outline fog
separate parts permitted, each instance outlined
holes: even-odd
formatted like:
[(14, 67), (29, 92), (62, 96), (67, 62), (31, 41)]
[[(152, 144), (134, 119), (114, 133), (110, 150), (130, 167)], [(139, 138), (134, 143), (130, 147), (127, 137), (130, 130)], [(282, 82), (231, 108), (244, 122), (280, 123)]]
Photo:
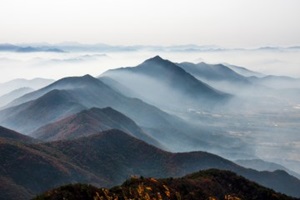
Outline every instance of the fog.
[(1, 83), (17, 78), (23, 78), (30, 79), (38, 77), (46, 78), (57, 79), (67, 76), (90, 74), (96, 77), (108, 69), (129, 66), (134, 66), (153, 56), (158, 55), (166, 59), (172, 60), (174, 62), (182, 62), (187, 61), (196, 63), (200, 62), (213, 63), (227, 63), (245, 67), (252, 70), (266, 74), (281, 75), (296, 77), (300, 77), (300, 50), (296, 48), (295, 49), (273, 50), (246, 50), (194, 51), (190, 51), (186, 52), (182, 51), (168, 51), (164, 50), (160, 51), (140, 51), (104, 52), (105, 51), (97, 52), (55, 53), (45, 52), (26, 53), (4, 52), (0, 52), (0, 66), (1, 70), (0, 79)]
[[(230, 159), (242, 158), (234, 156), (235, 151), (245, 151), (246, 158), (259, 158), (269, 161), (277, 162), (300, 173), (300, 167), (296, 163), (300, 163), (300, 138), (299, 134), (300, 126), (300, 87), (299, 80), (279, 77), (264, 79), (249, 78), (251, 85), (240, 85), (234, 82), (220, 82), (212, 80), (200, 80), (219, 90), (232, 94), (233, 98), (225, 104), (208, 109), (202, 109), (192, 104), (187, 106), (183, 99), (178, 99), (178, 91), (174, 92), (175, 88), (167, 87), (162, 90), (156, 90), (163, 85), (157, 84), (155, 80), (144, 76), (136, 76), (130, 75), (121, 77), (115, 76), (113, 81), (117, 81), (121, 78), (125, 81), (120, 83), (124, 89), (128, 88), (133, 91), (127, 93), (131, 97), (138, 97), (146, 102), (154, 105), (169, 113), (177, 116), (201, 130), (198, 134), (201, 140), (207, 141), (211, 144), (223, 143), (217, 148), (212, 147), (206, 150), (223, 156)], [(0, 82), (5, 82), (17, 78), (23, 78), (30, 79), (38, 77), (53, 79), (57, 79), (68, 76), (79, 76), (87, 74), (98, 76), (107, 70), (122, 67), (135, 66), (152, 57), (158, 55), (173, 62), (178, 63), (186, 61), (195, 63), (204, 62), (213, 64), (220, 63), (225, 63), (243, 67), (267, 75), (275, 75), (295, 77), (300, 77), (300, 51), (298, 47), (293, 49), (220, 50), (212, 51), (168, 51), (164, 50), (158, 51), (151, 50), (125, 51), (120, 52), (116, 51), (83, 51), (60, 53), (39, 52), (29, 53), (0, 52), (0, 65), (1, 69)], [(169, 98), (163, 98), (166, 91), (174, 91), (169, 93)], [(136, 81), (145, 83), (142, 85), (135, 85)], [(190, 146), (189, 150), (199, 150)]]

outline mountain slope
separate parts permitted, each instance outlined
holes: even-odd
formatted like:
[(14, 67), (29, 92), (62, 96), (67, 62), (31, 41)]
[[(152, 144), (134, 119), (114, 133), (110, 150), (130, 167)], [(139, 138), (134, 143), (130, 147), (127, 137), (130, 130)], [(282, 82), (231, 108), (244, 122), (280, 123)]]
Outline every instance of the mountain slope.
[(22, 134), (6, 128), (1, 126), (0, 127), (0, 139), (10, 140), (10, 141), (27, 142), (33, 142), (34, 139), (25, 135)]
[[(64, 154), (71, 158), (71, 160), (82, 168), (87, 168), (100, 176), (110, 180), (115, 183), (121, 183), (130, 174), (135, 174), (144, 176), (159, 177), (180, 176), (203, 169), (215, 168), (229, 170), (233, 171), (265, 186), (270, 187), (278, 191), (291, 195), (300, 197), (300, 194), (297, 188), (300, 187), (300, 180), (281, 171), (272, 172), (256, 172), (258, 171), (243, 168), (227, 160), (215, 155), (203, 152), (177, 153), (170, 153), (158, 149), (117, 130), (111, 130), (86, 138), (81, 138), (71, 141), (61, 141), (49, 143), (52, 148), (60, 150)], [(88, 157), (79, 155), (90, 155)]]
[(45, 200), (70, 198), (73, 199), (114, 199), (153, 199), (196, 200), (219, 199), (233, 199), (238, 200), (242, 199), (247, 200), (259, 200), (263, 199), (274, 200), (288, 200), (297, 199), (283, 195), (252, 182), (236, 174), (229, 171), (224, 171), (213, 169), (209, 170), (201, 171), (179, 178), (158, 179), (150, 178), (132, 178), (121, 185), (110, 189), (96, 188), (94, 186), (81, 184), (68, 185), (53, 189), (35, 198), (37, 200)]
[[(26, 190), (28, 194), (33, 195), (57, 186), (77, 182), (93, 184), (99, 186), (110, 187), (121, 183), (131, 175), (139, 175), (147, 177), (177, 177), (203, 169), (216, 168), (230, 170), (249, 179), (287, 194), (300, 197), (299, 189), (300, 181), (284, 172), (256, 172), (258, 171), (243, 168), (227, 160), (215, 155), (203, 152), (179, 153), (170, 153), (156, 148), (121, 131), (115, 130), (110, 130), (94, 135), (73, 140), (59, 141), (42, 144), (26, 144), (11, 142), (0, 140), (0, 176), (9, 182), (0, 184), (1, 191), (13, 184)], [(9, 193), (4, 192), (1, 194), (9, 199), (12, 199)], [(29, 199), (22, 196), (18, 199)]]
[(215, 65), (203, 63), (203, 62), (196, 64), (185, 62), (176, 64), (192, 75), (201, 80), (222, 81), (226, 81), (239, 83), (244, 84), (249, 84), (250, 82), (243, 76), (237, 73), (226, 66), (221, 64), (217, 64)]
[[(197, 150), (212, 146), (217, 149), (223, 143), (214, 143), (214, 145), (208, 144), (215, 140), (207, 139), (202, 135), (206, 133), (180, 119), (140, 100), (135, 98), (129, 98), (115, 91), (101, 81), (91, 76), (87, 75), (82, 77), (70, 77), (62, 79), (46, 87), (23, 96), (11, 103), (9, 108), (0, 111), (0, 124), (23, 133), (27, 134), (36, 130), (40, 127), (77, 112), (94, 107), (102, 108), (106, 107), (110, 107), (122, 113), (131, 119), (148, 134), (153, 138), (161, 143), (165, 147), (170, 150), (175, 151)], [(55, 90), (62, 95), (62, 93), (70, 97), (56, 105), (58, 107), (45, 105), (41, 108), (39, 102), (44, 99), (42, 102), (49, 104), (53, 101), (50, 94)], [(41, 111), (45, 111), (46, 117), (41, 116)], [(57, 108), (61, 105), (61, 109)], [(233, 142), (233, 140), (228, 140)]]
[(228, 67), (237, 73), (245, 77), (253, 77), (251, 76), (260, 77), (264, 77), (265, 75), (261, 73), (249, 70), (249, 69), (242, 67), (229, 64), (223, 64)]
[(29, 199), (38, 193), (52, 187), (56, 187), (63, 184), (77, 182), (96, 182), (102, 184), (106, 184), (106, 181), (95, 176), (89, 172), (76, 166), (71, 163), (61, 154), (53, 149), (49, 149), (48, 147), (40, 145), (31, 145), (18, 142), (11, 142), (0, 138), (0, 183), (1, 199)]
[(39, 89), (54, 82), (54, 80), (50, 79), (37, 78), (29, 80), (25, 79), (15, 79), (8, 82), (2, 83), (0, 83), (0, 95), (3, 95), (12, 91), (18, 89), (22, 87), (28, 87), (34, 89)]
[(97, 108), (92, 108), (70, 116), (50, 124), (44, 126), (40, 128), (36, 131), (31, 134), (31, 136), (44, 141), (50, 141), (72, 139), (76, 138), (91, 135), (103, 131), (111, 129), (118, 129), (123, 131), (131, 135), (157, 147), (161, 147), (158, 141), (155, 140), (143, 132), (141, 128), (137, 126), (135, 122), (121, 113), (109, 107), (101, 109)]
[(17, 89), (10, 92), (1, 96), (0, 99), (0, 107), (1, 107), (7, 104), (15, 99), (20, 97), (26, 94), (27, 93), (32, 92), (33, 90), (32, 88), (24, 87)]
[(217, 90), (198, 80), (194, 77), (175, 64), (158, 56), (145, 61), (141, 64), (135, 67), (121, 68), (108, 71), (101, 75), (109, 77), (117, 81), (123, 85), (129, 88), (134, 92), (140, 95), (139, 97), (146, 101), (155, 105), (171, 108), (175, 106), (177, 107), (186, 109), (186, 106), (195, 105), (204, 107), (208, 107), (219, 102), (223, 102), (231, 96), (229, 95)]
[(254, 169), (260, 171), (270, 171), (283, 170), (287, 172), (293, 176), (294, 176), (299, 179), (300, 179), (300, 175), (297, 173), (288, 169), (285, 167), (279, 164), (258, 159), (252, 159), (248, 160), (237, 160), (234, 162), (241, 166), (248, 168)]
[(60, 90), (52, 90), (52, 91), (37, 99), (17, 106), (8, 108), (0, 112), (0, 120), (1, 124), (5, 126), (26, 134), (27, 134), (38, 128), (43, 125), (54, 121), (60, 118), (80, 111), (84, 109), (84, 107), (76, 102), (73, 96), (66, 91)]
[(285, 76), (277, 76), (270, 75), (263, 77), (259, 78), (255, 77), (251, 77), (251, 81), (274, 89), (299, 89), (300, 81), (300, 79), (298, 78), (293, 78)]

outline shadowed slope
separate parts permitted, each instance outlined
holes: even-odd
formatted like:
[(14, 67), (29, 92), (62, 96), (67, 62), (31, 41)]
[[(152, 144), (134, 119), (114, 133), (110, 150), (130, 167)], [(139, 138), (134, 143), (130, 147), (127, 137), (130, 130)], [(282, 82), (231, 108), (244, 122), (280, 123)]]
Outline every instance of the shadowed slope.
[(44, 141), (50, 141), (72, 139), (76, 138), (91, 135), (103, 131), (111, 129), (118, 129), (123, 131), (150, 144), (154, 145), (158, 147), (162, 147), (159, 142), (155, 140), (146, 134), (141, 128), (137, 126), (135, 122), (121, 113), (109, 107), (101, 109), (97, 108), (92, 108), (70, 116), (61, 120), (55, 122), (44, 126), (40, 128), (36, 131), (31, 134), (31, 136)]

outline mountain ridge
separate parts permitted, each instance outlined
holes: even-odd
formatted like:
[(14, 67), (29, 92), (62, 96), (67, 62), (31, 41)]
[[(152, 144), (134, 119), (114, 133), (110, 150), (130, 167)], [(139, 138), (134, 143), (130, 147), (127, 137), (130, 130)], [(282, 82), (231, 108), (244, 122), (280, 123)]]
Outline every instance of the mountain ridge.
[[(0, 169), (1, 177), (12, 181), (16, 186), (24, 188), (31, 196), (57, 186), (77, 182), (88, 183), (103, 187), (111, 187), (115, 185), (120, 184), (131, 175), (139, 175), (147, 177), (163, 178), (166, 177), (177, 177), (197, 171), (212, 168), (216, 168), (233, 171), (259, 183), (290, 195), (296, 196), (300, 196), (298, 189), (300, 185), (300, 181), (286, 173), (278, 172), (272, 173), (260, 172), (243, 168), (228, 160), (216, 155), (204, 152), (176, 153), (171, 153), (157, 148), (133, 137), (119, 130), (110, 130), (93, 135), (72, 140), (50, 142), (46, 143), (32, 144), (19, 143), (0, 140), (0, 149), (4, 156), (1, 156)], [(5, 191), (9, 185), (4, 182), (0, 188), (3, 196), (12, 195)], [(289, 183), (288, 188), (285, 183)]]

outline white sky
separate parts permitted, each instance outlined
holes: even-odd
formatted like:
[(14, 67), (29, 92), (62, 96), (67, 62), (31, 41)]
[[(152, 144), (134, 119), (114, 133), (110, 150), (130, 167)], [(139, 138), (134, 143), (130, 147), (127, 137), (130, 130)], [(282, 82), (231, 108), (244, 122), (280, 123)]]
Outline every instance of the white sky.
[(274, 45), (287, 46), (300, 44), (300, 0), (46, 0), (1, 0), (0, 9), (0, 43), (20, 43), (43, 42), (55, 43), (67, 41), (75, 41), (85, 43), (101, 43), (127, 45), (141, 44), (156, 45), (191, 44), (206, 45), (218, 45), (228, 47), (252, 47), (268, 45)]

